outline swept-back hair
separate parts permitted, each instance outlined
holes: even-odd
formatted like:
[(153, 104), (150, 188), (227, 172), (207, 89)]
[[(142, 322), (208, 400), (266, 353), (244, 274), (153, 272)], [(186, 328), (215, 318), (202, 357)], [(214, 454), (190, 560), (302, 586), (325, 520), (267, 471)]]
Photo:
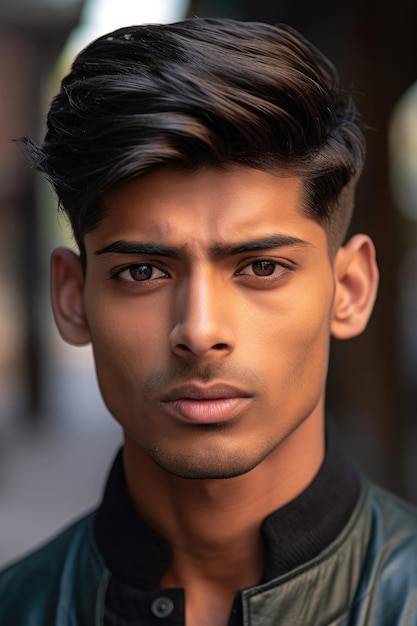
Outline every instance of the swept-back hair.
[(221, 167), (231, 162), (281, 174), (303, 177), (305, 193), (303, 211), (326, 227), (331, 250), (341, 244), (351, 219), (354, 187), (363, 165), (365, 146), (353, 98), (341, 88), (336, 70), (326, 57), (292, 28), (222, 19), (193, 19), (167, 25), (143, 25), (120, 29), (97, 39), (79, 54), (50, 107), (45, 142), (40, 146), (29, 139), (23, 139), (35, 167), (45, 175), (55, 189), (61, 206), (68, 215), (79, 247), (83, 250), (83, 236), (95, 228), (105, 213), (103, 195), (114, 186), (162, 166), (196, 169), (206, 166)]

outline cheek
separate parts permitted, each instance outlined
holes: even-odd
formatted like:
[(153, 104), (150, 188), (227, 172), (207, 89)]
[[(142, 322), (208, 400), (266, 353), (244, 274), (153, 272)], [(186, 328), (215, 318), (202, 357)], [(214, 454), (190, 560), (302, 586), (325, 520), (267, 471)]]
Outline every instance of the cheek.
[(133, 354), (147, 353), (152, 345), (156, 348), (168, 331), (168, 322), (163, 312), (167, 309), (157, 299), (141, 298), (130, 296), (120, 296), (116, 290), (110, 288), (102, 293), (90, 290), (90, 298), (86, 302), (86, 312), (88, 323), (92, 338), (97, 350), (102, 349), (108, 351), (116, 357), (118, 353)]
[(269, 315), (263, 315), (263, 328), (257, 327), (258, 335), (254, 339), (257, 344), (257, 352), (262, 360), (262, 365), (271, 382), (271, 388), (278, 386), (294, 389), (295, 394), (304, 390), (323, 388), (323, 380), (326, 376), (329, 347), (331, 302), (332, 294), (324, 291), (312, 293), (306, 290), (291, 302), (287, 302), (274, 311), (270, 310)]
[(89, 303), (86, 308), (89, 325), (98, 381), (105, 401), (110, 411), (114, 413), (115, 409), (114, 405), (119, 404), (122, 399), (140, 395), (141, 384), (148, 370), (167, 358), (167, 342), (166, 331), (163, 316), (142, 308), (120, 304), (112, 306), (107, 300), (106, 306), (97, 298)]

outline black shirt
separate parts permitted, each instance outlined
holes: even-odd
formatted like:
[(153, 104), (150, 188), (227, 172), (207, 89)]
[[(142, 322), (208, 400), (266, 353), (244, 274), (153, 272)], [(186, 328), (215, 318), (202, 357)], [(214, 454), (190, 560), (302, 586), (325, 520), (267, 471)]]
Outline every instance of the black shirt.
[[(160, 589), (159, 583), (171, 560), (171, 548), (164, 538), (148, 527), (135, 510), (129, 498), (123, 469), (122, 450), (120, 450), (113, 465), (107, 482), (103, 499), (95, 518), (95, 534), (99, 549), (111, 574), (105, 600), (104, 626), (183, 626), (185, 622), (185, 595), (182, 589)], [(334, 437), (329, 437), (325, 459), (319, 472), (307, 488), (294, 500), (266, 517), (261, 526), (267, 549), (267, 560), (261, 583), (271, 580), (314, 558), (338, 536), (346, 524), (356, 504), (359, 494), (359, 480), (353, 465), (343, 453)], [(237, 590), (229, 621), (227, 626), (243, 626), (241, 592)]]

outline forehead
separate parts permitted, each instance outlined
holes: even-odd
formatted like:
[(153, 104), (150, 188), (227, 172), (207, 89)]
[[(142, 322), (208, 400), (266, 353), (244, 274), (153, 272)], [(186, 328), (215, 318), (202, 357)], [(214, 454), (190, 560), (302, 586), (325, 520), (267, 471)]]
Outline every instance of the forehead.
[(301, 238), (311, 238), (322, 241), (322, 245), (327, 246), (327, 240), (323, 228), (303, 212), (303, 184), (301, 178), (277, 175), (244, 166), (230, 166), (226, 168), (204, 168), (193, 172), (164, 168), (134, 180), (110, 192), (105, 199), (105, 215), (96, 230), (86, 236), (86, 240), (93, 238), (97, 244), (104, 245), (116, 240), (129, 240), (136, 239), (169, 242), (176, 245), (190, 246), (198, 242), (202, 245), (210, 245), (218, 241), (238, 241), (246, 238), (263, 237), (273, 232), (278, 232)]

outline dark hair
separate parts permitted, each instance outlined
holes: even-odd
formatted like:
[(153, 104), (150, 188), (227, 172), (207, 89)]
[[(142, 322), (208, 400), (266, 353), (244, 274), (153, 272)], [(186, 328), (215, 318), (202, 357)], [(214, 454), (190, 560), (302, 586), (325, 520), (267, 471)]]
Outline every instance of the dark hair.
[(84, 49), (75, 60), (70, 73), (63, 79), (60, 92), (52, 102), (48, 116), (48, 129), (43, 146), (23, 138), (35, 168), (42, 172), (55, 188), (61, 206), (68, 215), (79, 247), (83, 251), (82, 237), (97, 226), (105, 211), (102, 196), (112, 187), (164, 165), (195, 169), (207, 166), (221, 167), (228, 163), (237, 163), (260, 169), (299, 175), (304, 179), (306, 193), (303, 210), (327, 229), (330, 250), (339, 247), (345, 235), (352, 215), (354, 187), (363, 165), (365, 144), (358, 122), (358, 114), (351, 96), (342, 90), (335, 68), (315, 47), (290, 27), (221, 19), (193, 19), (167, 25), (146, 25), (124, 28), (99, 38)]

